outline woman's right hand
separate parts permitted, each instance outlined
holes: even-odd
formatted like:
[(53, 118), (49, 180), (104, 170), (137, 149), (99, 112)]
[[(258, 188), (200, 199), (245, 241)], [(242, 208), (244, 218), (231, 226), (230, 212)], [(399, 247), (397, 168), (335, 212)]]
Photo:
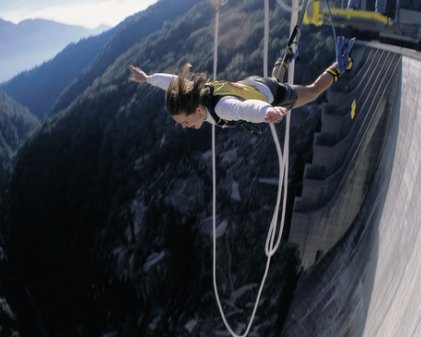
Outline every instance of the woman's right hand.
[(131, 76), (129, 77), (129, 81), (138, 83), (142, 83), (147, 81), (148, 75), (142, 70), (140, 68), (133, 65), (129, 65), (128, 68), (131, 73)]
[(277, 123), (281, 121), (287, 114), (289, 110), (284, 107), (280, 106), (276, 106), (268, 109), (266, 114), (265, 121), (265, 122), (270, 123)]

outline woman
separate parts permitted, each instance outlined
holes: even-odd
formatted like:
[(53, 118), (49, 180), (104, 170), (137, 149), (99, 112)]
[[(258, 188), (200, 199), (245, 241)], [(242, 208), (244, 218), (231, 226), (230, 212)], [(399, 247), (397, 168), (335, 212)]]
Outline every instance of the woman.
[[(274, 77), (263, 78), (259, 77), (250, 77), (242, 81), (233, 83), (226, 81), (208, 81), (203, 73), (190, 73), (191, 65), (185, 65), (178, 76), (169, 74), (159, 73), (148, 75), (138, 67), (130, 65), (129, 69), (131, 73), (129, 80), (138, 83), (146, 82), (152, 85), (166, 90), (166, 106), (173, 119), (184, 128), (190, 128), (199, 129), (206, 122), (223, 126), (231, 126), (245, 121), (255, 123), (275, 123), (281, 121), (290, 109), (299, 107), (313, 101), (336, 81), (342, 72), (339, 68), (337, 62), (328, 68), (310, 85), (290, 85), (286, 83), (281, 83)], [(347, 65), (346, 70), (350, 69), (352, 65), (351, 59), (346, 54)], [(277, 68), (288, 65), (277, 62), (272, 73), (276, 73)]]

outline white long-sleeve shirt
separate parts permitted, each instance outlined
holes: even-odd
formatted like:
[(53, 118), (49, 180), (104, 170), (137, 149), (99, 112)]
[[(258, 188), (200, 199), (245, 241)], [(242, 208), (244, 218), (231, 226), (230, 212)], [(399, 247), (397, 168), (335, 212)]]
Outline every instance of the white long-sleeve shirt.
[[(266, 85), (262, 83), (251, 80), (242, 81), (254, 87), (266, 97), (267, 101), (264, 101), (252, 99), (242, 101), (238, 98), (234, 96), (223, 96), (218, 102), (215, 107), (215, 111), (218, 116), (223, 119), (233, 121), (243, 120), (255, 123), (263, 123), (268, 109), (272, 107), (268, 102), (272, 102), (274, 98), (272, 93)], [(163, 73), (156, 73), (148, 76), (147, 82), (152, 85), (160, 88), (164, 90), (167, 90), (172, 80), (176, 78), (176, 75), (174, 75)], [(212, 124), (216, 124), (209, 112), (208, 111), (206, 121)]]

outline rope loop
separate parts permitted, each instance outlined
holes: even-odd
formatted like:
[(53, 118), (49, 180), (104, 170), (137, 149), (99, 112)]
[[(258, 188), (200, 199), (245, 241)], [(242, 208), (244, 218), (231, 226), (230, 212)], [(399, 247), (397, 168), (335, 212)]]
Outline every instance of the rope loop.
[[(219, 311), (226, 328), (232, 337), (244, 337), (248, 335), (251, 329), (260, 300), (263, 289), (268, 275), (271, 259), (278, 249), (280, 245), (285, 221), (287, 194), (289, 151), (290, 119), (289, 113), (286, 118), (286, 125), (284, 147), (283, 152), (281, 147), (276, 129), (274, 124), (269, 124), (278, 157), (279, 173), (277, 198), (274, 211), (267, 235), (265, 246), (265, 253), (267, 258), (265, 268), (253, 308), (248, 324), (243, 334), (239, 335), (233, 330), (228, 322), (222, 306), (218, 290), (216, 271), (216, 257), (217, 253), (216, 248), (216, 162), (215, 139), (215, 125), (212, 125), (212, 158), (213, 202), (212, 212), (213, 236), (213, 284), (215, 296)], [(269, 0), (264, 0), (264, 32), (263, 75), (267, 78), (268, 65), (269, 23)], [(216, 80), (217, 74), (219, 19), (219, 2), (216, 8), (215, 20), (214, 53), (214, 80)], [(299, 19), (301, 20), (292, 34), (290, 40), (297, 43), (300, 36), (300, 26), (304, 17), (303, 12)], [(282, 200), (281, 221), (278, 221), (280, 210), (281, 199)], [(303, 10), (304, 12), (309, 0), (304, 0)], [(294, 76), (290, 68), (290, 78)]]

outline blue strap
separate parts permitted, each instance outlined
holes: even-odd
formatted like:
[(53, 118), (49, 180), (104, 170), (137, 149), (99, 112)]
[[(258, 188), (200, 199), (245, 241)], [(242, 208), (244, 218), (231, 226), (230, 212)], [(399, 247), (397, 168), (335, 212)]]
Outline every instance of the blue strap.
[(342, 36), (338, 36), (336, 42), (336, 54), (337, 64), (338, 68), (341, 73), (346, 70), (348, 65), (350, 53), (355, 41), (355, 37), (350, 40), (349, 40), (348, 44), (344, 50), (345, 42), (345, 38)]
[(330, 6), (328, 0), (324, 0), (328, 9), (330, 21), (332, 29), (333, 34), (333, 38), (336, 44), (336, 60), (338, 68), (341, 73), (347, 69), (350, 52), (355, 42), (355, 38), (353, 38), (349, 41), (348, 45), (344, 51), (342, 51), (345, 43), (345, 39), (344, 36), (337, 36), (332, 14)]

